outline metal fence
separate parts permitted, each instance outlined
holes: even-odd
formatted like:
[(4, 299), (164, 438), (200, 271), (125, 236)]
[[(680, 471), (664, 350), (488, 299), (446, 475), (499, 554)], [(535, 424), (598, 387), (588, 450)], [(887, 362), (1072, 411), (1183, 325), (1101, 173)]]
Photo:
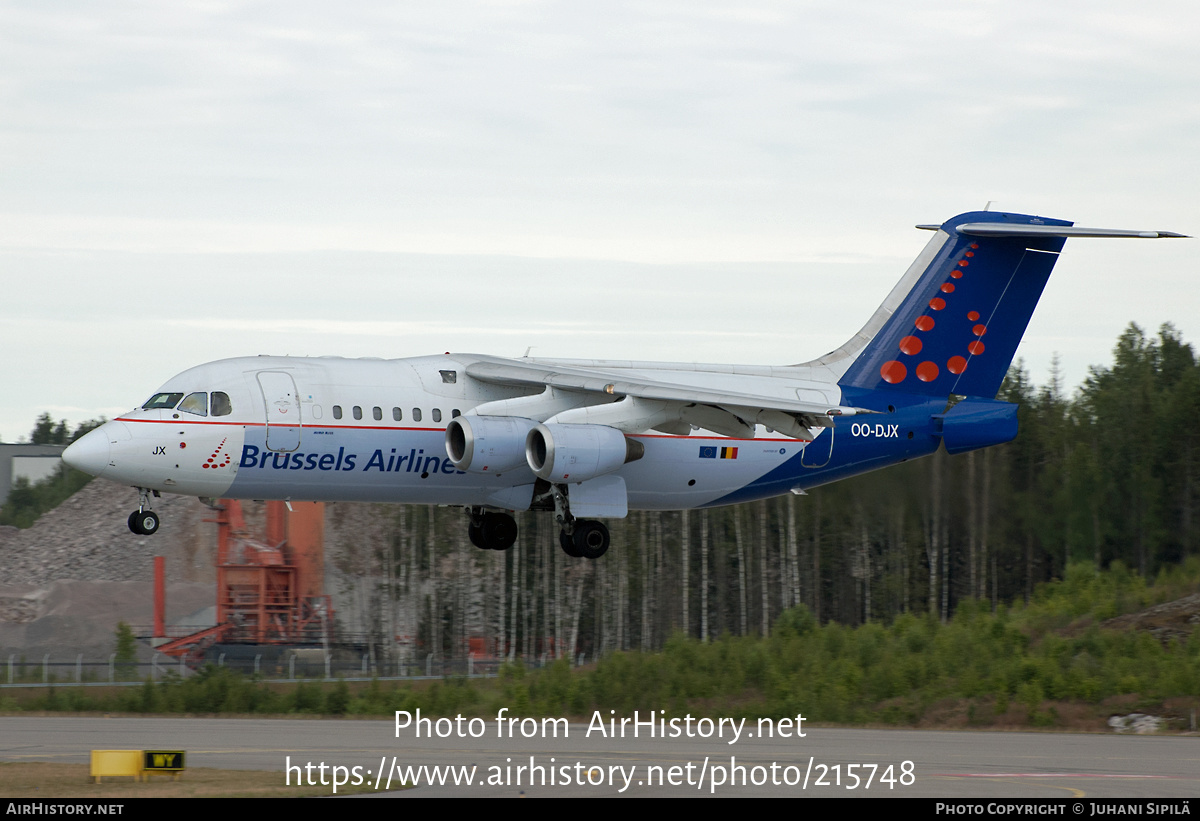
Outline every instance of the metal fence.
[[(494, 677), (506, 660), (494, 657), (468, 657), (464, 659), (439, 659), (430, 654), (423, 659), (392, 660), (377, 658), (372, 653), (328, 652), (318, 649), (281, 650), (269, 647), (270, 652), (255, 652), (248, 647), (246, 652), (214, 654), (206, 663), (267, 681), (280, 682), (304, 680), (409, 680), (454, 677), (483, 678)], [(0, 687), (59, 686), (111, 686), (134, 685), (176, 677), (187, 677), (197, 673), (182, 660), (157, 653), (148, 661), (119, 661), (114, 652), (106, 659), (87, 658), (80, 653), (72, 659), (45, 655), (39, 660), (31, 660), (12, 652), (0, 677)], [(541, 667), (553, 660), (542, 657), (535, 659), (519, 659), (527, 667)], [(582, 655), (575, 663), (583, 664)]]

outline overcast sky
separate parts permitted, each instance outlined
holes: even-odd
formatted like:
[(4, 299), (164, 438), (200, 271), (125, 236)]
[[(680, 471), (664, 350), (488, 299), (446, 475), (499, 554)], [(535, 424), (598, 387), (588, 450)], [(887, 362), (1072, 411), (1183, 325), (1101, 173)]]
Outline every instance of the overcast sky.
[[(400, 357), (446, 351), (701, 361), (793, 364), (838, 346), (861, 326), (929, 237), (911, 227), (985, 206), (1074, 220), (1078, 225), (1200, 232), (1200, 6), (1192, 2), (747, 2), (467, 2), (332, 4), (321, 2), (7, 2), (0, 6), (0, 438), (15, 442), (43, 409), (73, 422), (135, 407), (175, 372), (211, 359), (257, 353)], [(1070, 240), (1018, 354), (1041, 383), (1056, 351), (1070, 387), (1109, 359), (1116, 337), (1131, 320), (1152, 332), (1165, 321), (1200, 342), (1199, 240)]]

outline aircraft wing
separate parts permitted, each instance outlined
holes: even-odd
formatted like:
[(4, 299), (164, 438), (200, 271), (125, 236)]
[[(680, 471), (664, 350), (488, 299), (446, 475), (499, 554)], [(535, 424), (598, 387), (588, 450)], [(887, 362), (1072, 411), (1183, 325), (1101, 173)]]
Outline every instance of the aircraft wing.
[[(748, 376), (743, 380), (751, 390), (740, 390), (703, 384), (704, 373), (691, 374), (693, 381), (686, 383), (656, 378), (652, 372), (622, 368), (604, 369), (533, 360), (521, 360), (482, 357), (465, 368), (467, 375), (480, 381), (504, 385), (543, 386), (559, 390), (594, 394), (598, 404), (629, 398), (661, 403), (676, 410), (674, 417), (720, 432), (753, 436), (753, 424), (758, 423), (795, 438), (811, 439), (810, 428), (832, 427), (837, 417), (875, 412), (863, 409), (801, 399), (797, 397), (795, 384), (778, 377)], [(706, 422), (715, 421), (710, 412), (733, 416), (740, 425), (714, 427)], [(769, 386), (775, 390), (756, 392), (752, 388)]]

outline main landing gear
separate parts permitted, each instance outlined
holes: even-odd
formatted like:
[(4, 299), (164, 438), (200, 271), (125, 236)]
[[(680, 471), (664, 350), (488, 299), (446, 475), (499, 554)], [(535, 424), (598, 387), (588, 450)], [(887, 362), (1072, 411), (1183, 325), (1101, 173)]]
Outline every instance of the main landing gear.
[(471, 543), (480, 549), (504, 551), (510, 549), (516, 541), (518, 530), (515, 519), (508, 514), (491, 512), (486, 512), (481, 508), (471, 508), (468, 533)]
[[(610, 535), (607, 526), (598, 521), (574, 519), (564, 507), (565, 516), (559, 516), (556, 509), (556, 519), (562, 528), (559, 537), (560, 546), (567, 555), (576, 558), (596, 559), (605, 554), (610, 544)], [(506, 513), (490, 512), (481, 507), (469, 508), (469, 522), (468, 533), (471, 543), (480, 549), (506, 551), (514, 545), (518, 534), (518, 529), (515, 519)]]
[(573, 525), (573, 532), (569, 534), (565, 528), (560, 532), (559, 539), (561, 548), (569, 556), (577, 558), (597, 559), (607, 551), (610, 543), (610, 535), (607, 527), (601, 522), (593, 520), (574, 520)]
[[(160, 523), (159, 516), (151, 510), (149, 510), (151, 491), (144, 488), (139, 488), (140, 496), (139, 508), (131, 513), (127, 522), (129, 530), (138, 535), (153, 535), (159, 529)], [(152, 491), (155, 498), (160, 495), (158, 491)]]
[(569, 556), (576, 558), (598, 559), (609, 549), (610, 535), (607, 526), (598, 521), (576, 519), (570, 512), (569, 501), (563, 487), (558, 485), (552, 485), (549, 491), (554, 503), (554, 516), (561, 529), (559, 539), (561, 548)]

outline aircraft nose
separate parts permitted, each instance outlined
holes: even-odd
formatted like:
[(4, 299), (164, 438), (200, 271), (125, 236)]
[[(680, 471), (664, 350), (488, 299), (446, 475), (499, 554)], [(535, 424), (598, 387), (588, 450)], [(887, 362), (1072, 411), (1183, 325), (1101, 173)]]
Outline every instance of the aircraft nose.
[(70, 445), (62, 454), (63, 461), (70, 466), (96, 477), (100, 476), (110, 465), (111, 445), (115, 431), (109, 428), (120, 423), (108, 422), (95, 430), (91, 431)]

